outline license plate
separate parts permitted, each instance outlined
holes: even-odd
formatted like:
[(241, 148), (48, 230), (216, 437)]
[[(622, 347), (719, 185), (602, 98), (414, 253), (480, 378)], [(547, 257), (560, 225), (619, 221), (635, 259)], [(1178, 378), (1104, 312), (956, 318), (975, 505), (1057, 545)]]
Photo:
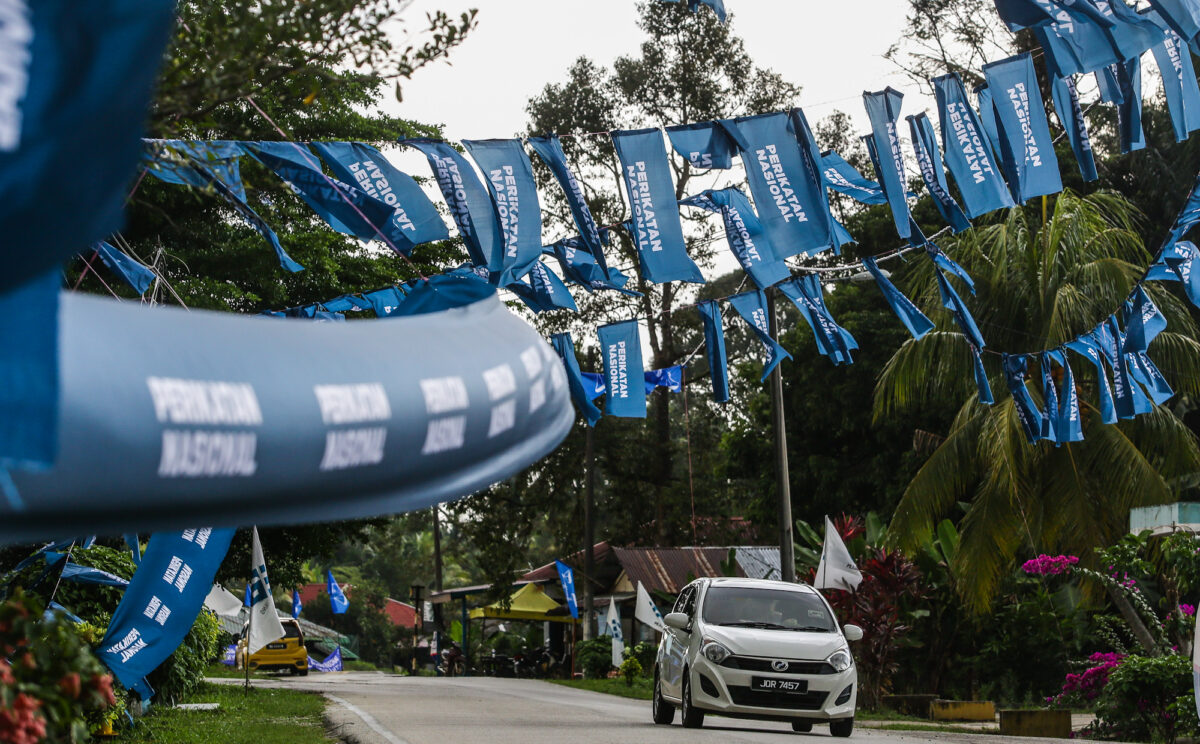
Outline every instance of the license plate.
[(281, 650), (286, 648), (286, 643), (269, 643), (266, 647), (267, 649), (276, 650)]
[(755, 690), (802, 694), (807, 693), (808, 689), (808, 681), (758, 677), (752, 677), (751, 684), (751, 688)]

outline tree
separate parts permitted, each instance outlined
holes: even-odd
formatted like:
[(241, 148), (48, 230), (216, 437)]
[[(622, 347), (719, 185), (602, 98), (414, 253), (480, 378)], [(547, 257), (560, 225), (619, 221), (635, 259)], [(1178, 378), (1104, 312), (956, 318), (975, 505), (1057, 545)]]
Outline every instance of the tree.
[[(1104, 426), (1093, 403), (1097, 381), (1092, 365), (1072, 359), (1082, 410), (1085, 441), (1055, 447), (1050, 443), (1026, 444), (1011, 397), (997, 394), (998, 403), (990, 408), (976, 402), (969, 349), (961, 334), (943, 322), (921, 342), (906, 341), (889, 361), (875, 390), (874, 410), (878, 420), (915, 413), (934, 400), (964, 400), (943, 442), (910, 481), (892, 520), (891, 537), (900, 547), (915, 550), (930, 537), (934, 525), (960, 502), (967, 502), (954, 571), (972, 580), (958, 584), (966, 604), (975, 611), (987, 608), (997, 584), (1019, 550), (1089, 556), (1092, 547), (1109, 543), (1124, 530), (1128, 508), (1172, 500), (1172, 480), (1200, 469), (1200, 451), (1195, 434), (1165, 405), (1135, 419)], [(1120, 196), (1097, 193), (1083, 198), (1066, 191), (1056, 199), (1044, 225), (1035, 210), (1013, 209), (1002, 223), (966, 232), (945, 243), (948, 251), (975, 279), (978, 299), (971, 304), (991, 349), (1051, 349), (1073, 338), (1117, 310), (1151, 258), (1135, 231), (1136, 211)], [(1195, 396), (1200, 385), (1200, 348), (1196, 324), (1184, 302), (1164, 286), (1149, 282), (1144, 288), (1167, 319), (1168, 328), (1151, 346), (1151, 354), (1178, 393)], [(901, 285), (929, 315), (940, 303), (930, 261), (911, 262)], [(994, 368), (990, 375), (993, 390), (1001, 394), (1006, 387)]]

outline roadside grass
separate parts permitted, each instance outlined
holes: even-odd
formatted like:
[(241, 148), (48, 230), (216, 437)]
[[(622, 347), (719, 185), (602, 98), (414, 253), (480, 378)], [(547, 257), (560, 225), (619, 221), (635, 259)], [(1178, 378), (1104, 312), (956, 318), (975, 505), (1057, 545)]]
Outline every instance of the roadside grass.
[(220, 708), (214, 711), (195, 711), (155, 706), (149, 715), (138, 720), (135, 726), (122, 732), (116, 741), (122, 744), (270, 744), (328, 744), (337, 740), (326, 735), (322, 714), (326, 702), (316, 694), (293, 690), (253, 688), (247, 691), (237, 686), (205, 683), (197, 693), (188, 699), (188, 703), (220, 703)]
[(925, 723), (929, 723), (929, 719), (910, 715), (884, 708), (874, 711), (870, 711), (860, 708), (855, 711), (855, 718), (861, 721), (899, 721), (903, 722), (908, 721)]
[(556, 679), (549, 679), (545, 681), (555, 684), (634, 699), (648, 700), (652, 699), (653, 685), (653, 679), (646, 677), (637, 677), (632, 686), (626, 684), (624, 678), (566, 680)]
[[(216, 678), (232, 678), (241, 679), (245, 677), (245, 672), (234, 667), (218, 663), (210, 665), (206, 670), (204, 676)], [(251, 679), (276, 677), (281, 676), (288, 676), (287, 672), (263, 671), (252, 671), (250, 675)]]
[(941, 732), (975, 734), (999, 734), (999, 727), (983, 728), (970, 728), (946, 724), (921, 724), (901, 722), (899, 723), (888, 723), (863, 726), (873, 730), (927, 732)]

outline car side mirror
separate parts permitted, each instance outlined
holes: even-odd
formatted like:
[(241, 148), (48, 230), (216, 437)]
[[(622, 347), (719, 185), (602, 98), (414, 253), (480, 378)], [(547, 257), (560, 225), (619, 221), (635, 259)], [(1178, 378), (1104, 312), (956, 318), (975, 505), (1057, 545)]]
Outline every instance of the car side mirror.
[(850, 624), (846, 624), (843, 628), (843, 632), (846, 640), (852, 642), (861, 640), (864, 635), (862, 628), (856, 625)]
[(664, 623), (669, 627), (686, 631), (689, 625), (690, 619), (685, 613), (677, 612), (670, 612), (664, 618)]

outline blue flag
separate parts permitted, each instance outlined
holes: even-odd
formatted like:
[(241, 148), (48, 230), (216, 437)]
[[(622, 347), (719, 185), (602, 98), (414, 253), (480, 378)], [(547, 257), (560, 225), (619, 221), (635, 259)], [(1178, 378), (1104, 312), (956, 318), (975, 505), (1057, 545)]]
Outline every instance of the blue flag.
[(346, 294), (320, 303), (327, 311), (334, 312), (360, 311), (373, 309), (372, 304), (362, 297), (352, 294)]
[(592, 402), (598, 395), (591, 395), (591, 389), (584, 381), (575, 355), (574, 346), (570, 333), (566, 332), (555, 334), (551, 338), (551, 344), (562, 361), (567, 374), (567, 380), (570, 393), (576, 407), (584, 418), (589, 426), (595, 426), (596, 422), (602, 417), (602, 413)]
[(1185, 43), (1194, 45), (1197, 35), (1200, 35), (1200, 0), (1149, 0), (1150, 6), (1160, 15), (1162, 19)]
[(294, 589), (292, 593), (292, 603), (291, 614), (293, 618), (297, 618), (300, 616), (302, 609), (302, 604), (300, 596), (297, 590)]
[(646, 418), (646, 398), (643, 380), (644, 376), (638, 320), (630, 320), (603, 326), (597, 329), (605, 371), (606, 391), (605, 414), (613, 416), (631, 418)]
[(1000, 127), (1000, 149), (1005, 165), (1004, 171), (1011, 177), (1010, 188), (1016, 201), (1022, 203), (1032, 197), (1056, 193), (1063, 189), (1053, 144), (1031, 57), (1027, 52), (1010, 58), (985, 65), (983, 71), (988, 82)]
[(718, 191), (708, 190), (679, 203), (694, 206), (721, 213), (723, 219), (726, 238), (731, 250), (742, 267), (760, 289), (764, 289), (790, 277), (790, 271), (782, 259), (778, 257), (749, 199), (737, 187), (730, 187)]
[(729, 302), (753, 331), (763, 345), (767, 355), (760, 381), (764, 381), (784, 358), (793, 358), (770, 334), (766, 297), (762, 290), (739, 294), (728, 298)]
[(589, 401), (593, 401), (606, 394), (606, 387), (604, 375), (599, 373), (586, 372), (582, 372), (581, 375), (584, 385), (585, 392)]
[(1141, 122), (1142, 118), (1141, 66), (1139, 58), (1135, 57), (1114, 66), (1117, 81), (1120, 88), (1122, 99), (1117, 107), (1120, 147), (1122, 154), (1145, 148), (1146, 142)]
[(1058, 405), (1058, 418), (1055, 423), (1056, 441), (1060, 443), (1082, 441), (1081, 417), (1079, 399), (1072, 372), (1066, 353), (1057, 349), (1043, 355), (1043, 365), (1049, 360), (1062, 367), (1062, 382), (1061, 393), (1057, 393)]
[(927, 255), (938, 267), (955, 275), (967, 285), (973, 295), (975, 294), (975, 289), (974, 282), (970, 275), (956, 262), (947, 255), (934, 243), (926, 241), (925, 246)]
[(980, 403), (987, 405), (992, 405), (994, 400), (987, 374), (983, 364), (979, 349), (975, 346), (968, 344), (972, 355), (974, 377), (977, 388), (977, 398)]
[(907, 189), (898, 129), (898, 119), (904, 95), (890, 87), (882, 91), (863, 93), (864, 104), (872, 126), (872, 137), (878, 158), (876, 165), (877, 174), (889, 203), (898, 234), (904, 239), (910, 236), (910, 213), (906, 198)]
[(506, 288), (518, 295), (528, 307), (536, 313), (561, 309), (577, 312), (578, 308), (566, 286), (559, 277), (547, 268), (543, 262), (539, 261), (532, 266), (528, 276), (528, 284), (521, 281), (511, 282)]
[[(541, 254), (542, 220), (531, 163), (519, 139), (504, 140), (464, 140), (463, 143), (482, 171), (495, 208), (503, 249), (501, 266), (498, 275), (493, 275), (492, 282), (501, 288), (525, 276), (532, 268)], [(496, 269), (489, 265), (489, 271), (496, 273)]]
[(1130, 419), (1153, 410), (1151, 402), (1139, 385), (1134, 381), (1129, 365), (1129, 357), (1125, 351), (1125, 335), (1121, 330), (1115, 314), (1097, 327), (1096, 332), (1113, 373), (1113, 386), (1116, 412), (1119, 418)]
[(349, 606), (349, 602), (338, 583), (335, 580), (331, 570), (327, 570), (327, 592), (329, 596), (333, 614), (345, 614)]
[(866, 257), (862, 262), (865, 269), (872, 275), (892, 310), (908, 330), (914, 339), (920, 339), (934, 327), (934, 323), (917, 308), (887, 277), (878, 267), (874, 257)]
[(314, 142), (313, 146), (340, 180), (353, 185), (368, 197), (385, 203), (394, 210), (387, 235), (401, 252), (409, 254), (414, 246), (424, 243), (449, 239), (449, 234), (445, 224), (426, 194), (412, 177), (394, 168), (378, 150), (364, 143), (346, 142)]
[(946, 165), (953, 176), (963, 199), (964, 210), (968, 218), (974, 218), (997, 209), (1015, 206), (997, 165), (980, 119), (970, 105), (958, 74), (953, 73), (936, 78), (932, 81), (935, 89)]
[(317, 662), (310, 655), (308, 667), (311, 671), (320, 672), (331, 672), (344, 671), (343, 660), (340, 645), (321, 662)]
[(503, 269), (504, 245), (495, 208), (475, 171), (465, 158), (449, 144), (438, 140), (424, 139), (399, 140), (401, 145), (414, 148), (426, 156), (437, 183), (474, 265), (487, 268), (489, 272), (497, 274)]
[(241, 201), (246, 201), (247, 197), (240, 173), (240, 157), (247, 153), (239, 142), (227, 141), (143, 140), (145, 147), (143, 153), (143, 166), (147, 172), (163, 182), (203, 189), (208, 186), (208, 179), (200, 174), (201, 169), (225, 186)]
[(611, 132), (611, 136), (621, 165), (623, 182), (630, 200), (632, 219), (631, 235), (637, 250), (643, 276), (654, 284), (676, 281), (704, 283), (704, 278), (699, 268), (688, 255), (684, 238), (668, 159), (663, 147), (661, 130), (656, 129)]
[(674, 151), (690, 162), (693, 167), (704, 169), (728, 169), (732, 167), (733, 156), (738, 152), (739, 146), (726, 125), (716, 121), (670, 126), (664, 128)]
[(728, 374), (721, 309), (715, 300), (704, 300), (697, 305), (704, 326), (706, 356), (712, 381), (714, 400), (720, 403), (728, 402), (729, 397)]
[(1178, 241), (1164, 251), (1159, 259), (1169, 273), (1169, 277), (1148, 277), (1162, 279), (1177, 280), (1182, 282), (1186, 295), (1193, 304), (1200, 308), (1200, 264), (1195, 260), (1200, 256), (1200, 252), (1194, 244), (1188, 241)]
[(1042, 437), (1042, 413), (1037, 407), (1025, 383), (1025, 378), (1028, 373), (1029, 359), (1028, 355), (1016, 355), (1002, 354), (1002, 367), (1006, 383), (1012, 396), (1019, 421), (1029, 443), (1034, 443)]
[(942, 164), (942, 160), (933, 128), (926, 114), (923, 112), (917, 115), (907, 117), (914, 150), (923, 180), (939, 212), (956, 233), (970, 228), (970, 223), (960, 207), (950, 194)]
[(201, 528), (168, 533), (157, 533), (152, 536), (139, 566), (115, 611), (96, 653), (123, 685), (147, 699), (153, 693), (143, 679), (172, 654), (190, 630), (201, 609), (234, 534), (234, 529)]
[(559, 139), (555, 134), (542, 137), (531, 137), (527, 141), (539, 157), (550, 169), (564, 193), (575, 224), (579, 232), (578, 242), (590, 255), (606, 277), (609, 270), (604, 254), (604, 242), (586, 200), (582, 187), (566, 163), (566, 157)]
[(974, 346), (980, 349), (985, 348), (986, 345), (973, 317), (960, 297), (947, 280), (941, 268), (935, 266), (935, 274), (943, 306), (951, 311), (956, 323), (969, 342)]
[(1114, 405), (1112, 389), (1106, 372), (1103, 352), (1100, 346), (1090, 334), (1085, 334), (1065, 344), (1066, 348), (1071, 349), (1092, 363), (1096, 369), (1098, 396), (1098, 407), (1100, 411), (1102, 423), (1109, 424), (1116, 423), (1117, 419)]
[(1068, 76), (1064, 78), (1056, 77), (1052, 78), (1051, 87), (1055, 111), (1066, 132), (1084, 181), (1091, 182), (1098, 179), (1094, 156), (1085, 118), (1079, 101), (1074, 77)]
[(644, 373), (645, 386), (648, 395), (657, 388), (661, 387), (672, 393), (681, 393), (683, 389), (682, 382), (683, 370), (682, 366), (677, 365), (663, 369), (649, 370)]
[(831, 150), (822, 154), (822, 169), (824, 180), (827, 186), (864, 204), (874, 205), (886, 203), (887, 200), (879, 183), (864, 177), (839, 154)]
[(404, 294), (399, 288), (392, 286), (383, 288), (369, 292), (363, 293), (364, 297), (379, 318), (387, 317), (397, 310), (404, 299)]
[(1076, 11), (1080, 17), (1093, 21), (1101, 27), (1111, 27), (1115, 22), (1090, 3), (1090, 0), (995, 0), (997, 11), (1010, 30), (1014, 31), (1051, 22), (1057, 19), (1059, 11), (1070, 8)]
[(833, 247), (835, 242), (819, 160), (813, 161), (811, 143), (801, 143), (799, 139), (803, 133), (796, 130), (796, 120), (787, 113), (780, 112), (736, 119), (735, 127), (747, 144), (741, 155), (750, 189), (766, 234), (779, 257), (784, 258), (802, 253), (811, 255)]
[(1175, 395), (1174, 391), (1146, 352), (1131, 352), (1129, 356), (1130, 362), (1130, 376), (1143, 387), (1155, 405), (1160, 405), (1166, 402)]
[(996, 158), (1000, 169), (1010, 183), (1014, 177), (1007, 172), (1008, 164), (1004, 157), (1001, 140), (1000, 125), (992, 94), (987, 85), (977, 85), (974, 90), (977, 97), (981, 125), (986, 134), (990, 147)]
[(1200, 92), (1190, 52), (1185, 42), (1173, 31), (1168, 31), (1163, 41), (1152, 49), (1156, 62), (1161, 74), (1164, 92), (1177, 143), (1184, 141), (1190, 132), (1200, 129)]
[(1125, 332), (1124, 352), (1129, 353), (1144, 352), (1156, 336), (1168, 327), (1166, 319), (1145, 292), (1144, 288), (1140, 284), (1135, 287), (1131, 301), (1124, 310)]
[(1041, 438), (1059, 443), (1057, 428), (1059, 417), (1059, 401), (1057, 389), (1054, 384), (1049, 356), (1050, 352), (1042, 352), (1039, 356), (1039, 366), (1041, 374), (1044, 407), (1041, 413)]
[(93, 246), (105, 265), (112, 271), (117, 274), (141, 296), (150, 288), (156, 277), (155, 273), (150, 269), (105, 241), (100, 241)]
[(837, 365), (854, 363), (850, 351), (858, 348), (857, 343), (848, 331), (837, 325), (824, 303), (822, 286), (818, 277), (814, 274), (808, 274), (798, 279), (793, 279), (780, 285), (780, 290), (793, 302), (812, 330), (819, 353), (830, 358)]
[(574, 577), (571, 567), (561, 561), (556, 561), (556, 566), (568, 608), (572, 618), (579, 619), (579, 614)]

